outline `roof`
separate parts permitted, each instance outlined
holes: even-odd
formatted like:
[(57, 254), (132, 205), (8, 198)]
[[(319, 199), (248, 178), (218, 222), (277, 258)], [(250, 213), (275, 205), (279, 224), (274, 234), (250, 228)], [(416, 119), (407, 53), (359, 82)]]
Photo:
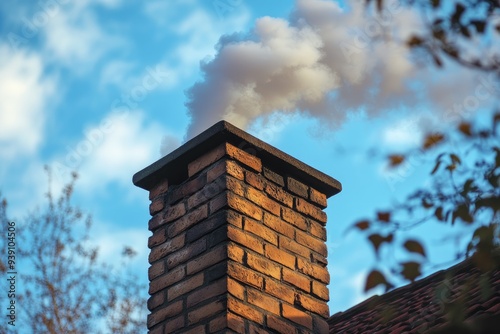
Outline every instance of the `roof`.
[(182, 167), (201, 155), (216, 147), (223, 142), (227, 142), (252, 153), (261, 159), (263, 163), (279, 167), (283, 173), (293, 175), (322, 193), (329, 197), (339, 193), (343, 187), (339, 181), (329, 176), (300, 161), (225, 121), (220, 121), (167, 155), (137, 173), (133, 177), (134, 184), (148, 191), (162, 179), (166, 177), (174, 182), (179, 182), (187, 178), (187, 169)]
[(495, 331), (490, 331), (493, 322), (496, 329), (500, 328), (500, 269), (495, 270), (486, 274), (481, 273), (477, 267), (468, 259), (448, 269), (440, 271), (413, 283), (393, 290), (381, 296), (375, 296), (345, 311), (334, 314), (328, 320), (330, 333), (450, 333), (499, 333)]

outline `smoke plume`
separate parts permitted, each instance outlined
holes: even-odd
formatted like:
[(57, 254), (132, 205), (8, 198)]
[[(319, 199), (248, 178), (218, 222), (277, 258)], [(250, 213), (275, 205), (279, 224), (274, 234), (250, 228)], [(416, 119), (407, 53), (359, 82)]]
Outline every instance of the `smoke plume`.
[[(288, 20), (268, 17), (258, 19), (253, 30), (245, 35), (238, 34), (222, 37), (217, 47), (217, 55), (211, 60), (201, 64), (203, 81), (194, 84), (187, 92), (187, 106), (192, 120), (186, 137), (191, 138), (219, 120), (224, 119), (244, 129), (258, 117), (268, 117), (274, 113), (304, 113), (319, 120), (324, 124), (334, 127), (341, 124), (349, 111), (363, 111), (369, 115), (374, 115), (403, 106), (413, 107), (443, 83), (429, 81), (430, 72), (417, 67), (415, 60), (402, 42), (422, 27), (417, 15), (399, 6), (399, 1), (389, 1), (388, 9), (378, 19), (366, 15), (365, 1), (352, 1), (348, 9), (341, 8), (336, 2), (325, 0), (297, 0), (295, 8)], [(459, 96), (463, 92), (455, 88), (452, 93)], [(434, 95), (437, 100), (443, 97)]]

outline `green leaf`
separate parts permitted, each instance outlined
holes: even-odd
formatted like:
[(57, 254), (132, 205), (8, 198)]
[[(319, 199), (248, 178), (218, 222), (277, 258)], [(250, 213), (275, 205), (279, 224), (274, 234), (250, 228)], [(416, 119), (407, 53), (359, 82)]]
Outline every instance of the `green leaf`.
[(402, 274), (404, 278), (413, 282), (415, 279), (421, 275), (421, 264), (417, 262), (411, 261), (407, 262), (401, 263), (402, 268), (401, 273)]
[(384, 275), (379, 271), (375, 269), (371, 271), (367, 277), (364, 290), (366, 292), (380, 285), (383, 285), (387, 287), (389, 285)]
[(421, 243), (415, 240), (408, 240), (404, 243), (404, 248), (405, 246), (406, 250), (412, 253), (416, 253), (421, 255), (426, 258), (426, 254), (424, 249)]

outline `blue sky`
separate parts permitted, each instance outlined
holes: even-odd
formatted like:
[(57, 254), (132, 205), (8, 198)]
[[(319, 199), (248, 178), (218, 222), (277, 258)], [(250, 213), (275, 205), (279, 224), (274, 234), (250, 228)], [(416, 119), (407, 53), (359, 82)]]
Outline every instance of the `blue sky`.
[[(331, 279), (331, 313), (346, 309), (367, 297), (361, 292), (365, 275), (375, 262), (370, 248), (362, 236), (344, 231), (354, 222), (404, 197), (414, 187), (427, 184), (431, 163), (417, 159), (396, 171), (387, 171), (384, 160), (368, 154), (373, 147), (383, 154), (418, 146), (424, 130), (439, 124), (452, 127), (450, 115), (470, 118), (494, 102), (488, 89), (491, 78), (448, 64), (442, 70), (420, 66), (409, 51), (382, 37), (388, 35), (399, 41), (422, 28), (414, 12), (393, 6), (386, 21), (365, 19), (360, 7), (351, 2), (318, 1), (173, 0), (167, 1), (82, 0), (74, 4), (66, 0), (33, 2), (20, 0), (0, 3), (0, 189), (9, 202), (9, 214), (20, 222), (28, 209), (43, 205), (48, 182), (42, 166), (50, 165), (55, 173), (52, 187), (56, 192), (68, 179), (68, 172), (75, 168), (80, 176), (76, 186), (75, 203), (94, 218), (94, 242), (100, 246), (102, 258), (112, 260), (124, 245), (131, 245), (139, 252), (132, 269), (147, 281), (148, 195), (131, 184), (132, 175), (178, 146), (187, 138), (223, 118), (228, 120), (293, 156), (343, 182), (343, 192), (328, 201), (328, 242)], [(439, 263), (453, 258), (451, 246), (442, 246), (438, 232), (442, 227), (416, 230), (417, 237), (426, 240), (431, 262)], [(199, 83), (200, 92), (220, 97), (213, 104), (197, 99), (189, 110), (185, 103), (204, 94), (189, 97), (185, 94), (196, 83), (205, 80), (210, 84)], [(277, 71), (243, 71), (260, 55), (264, 61), (253, 64), (258, 69), (273, 65)], [(233, 58), (235, 68), (231, 69), (224, 57), (231, 49), (241, 57)], [(270, 83), (271, 91), (255, 93), (260, 83)], [(291, 76), (290, 86), (278, 80), (280, 74)], [(252, 94), (240, 94), (253, 86)], [(256, 54), (246, 54), (247, 47)]]

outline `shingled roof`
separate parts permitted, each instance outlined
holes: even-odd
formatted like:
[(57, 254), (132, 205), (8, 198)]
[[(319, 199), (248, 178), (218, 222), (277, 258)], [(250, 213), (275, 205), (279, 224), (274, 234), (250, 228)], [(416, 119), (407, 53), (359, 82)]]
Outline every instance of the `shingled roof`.
[(393, 290), (381, 296), (375, 296), (343, 312), (336, 313), (328, 319), (330, 333), (465, 333), (500, 333), (500, 270), (495, 270), (486, 274), (480, 272), (470, 259), (445, 270), (440, 271), (413, 283)]

